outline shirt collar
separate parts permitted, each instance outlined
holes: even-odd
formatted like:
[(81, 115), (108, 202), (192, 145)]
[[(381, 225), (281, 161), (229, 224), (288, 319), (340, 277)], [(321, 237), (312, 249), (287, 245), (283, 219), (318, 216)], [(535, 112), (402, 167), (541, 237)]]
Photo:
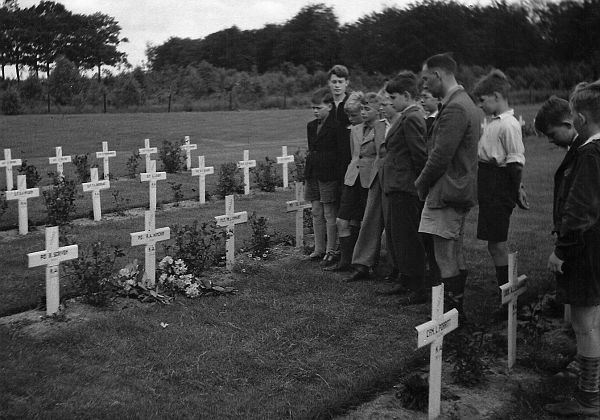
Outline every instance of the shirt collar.
[(498, 115), (492, 117), (492, 119), (499, 119), (501, 120), (506, 118), (510, 116), (514, 116), (514, 109), (508, 109), (508, 110)]
[(588, 138), (581, 146), (579, 146), (580, 148), (591, 142), (596, 140), (600, 140), (600, 133), (596, 133)]

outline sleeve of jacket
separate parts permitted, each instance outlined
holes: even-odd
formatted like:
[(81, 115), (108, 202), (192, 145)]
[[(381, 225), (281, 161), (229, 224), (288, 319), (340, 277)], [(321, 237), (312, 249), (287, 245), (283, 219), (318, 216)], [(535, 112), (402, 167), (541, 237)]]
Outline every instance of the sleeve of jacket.
[(416, 174), (419, 175), (423, 169), (427, 160), (426, 132), (427, 130), (425, 120), (419, 115), (413, 114), (407, 118), (405, 125), (406, 143), (409, 150), (411, 160)]
[(565, 203), (560, 230), (555, 246), (555, 253), (559, 258), (563, 259), (580, 252), (584, 244), (583, 239), (583, 234), (600, 221), (600, 152), (598, 153), (582, 153), (577, 164), (577, 171)]
[(457, 104), (449, 104), (442, 112), (437, 123), (435, 143), (423, 170), (415, 182), (415, 184), (420, 196), (426, 196), (430, 188), (446, 171), (461, 141), (469, 123), (468, 117), (464, 108)]

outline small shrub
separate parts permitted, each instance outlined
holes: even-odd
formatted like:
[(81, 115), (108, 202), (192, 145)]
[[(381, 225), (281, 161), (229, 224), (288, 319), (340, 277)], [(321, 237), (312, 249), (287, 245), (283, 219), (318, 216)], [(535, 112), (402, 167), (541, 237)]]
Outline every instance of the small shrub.
[(0, 219), (2, 218), (8, 208), (8, 203), (4, 192), (0, 192)]
[(67, 266), (71, 273), (75, 287), (82, 295), (85, 302), (98, 306), (106, 306), (113, 294), (110, 280), (117, 258), (124, 256), (123, 250), (118, 246), (109, 247), (100, 241), (93, 243), (89, 246), (79, 250), (79, 258), (67, 262)]
[(219, 169), (218, 178), (215, 194), (223, 198), (228, 195), (238, 193), (244, 193), (244, 183), (242, 173), (235, 162), (229, 162), (221, 165)]
[(255, 211), (253, 212), (248, 219), (248, 223), (252, 231), (252, 235), (249, 242), (245, 247), (243, 251), (249, 253), (249, 257), (257, 259), (266, 259), (268, 256), (274, 235), (268, 231), (268, 219), (262, 216), (258, 217)]
[(396, 395), (400, 400), (402, 407), (412, 410), (424, 411), (428, 408), (429, 388), (427, 380), (422, 376), (415, 373), (408, 377), (397, 392)]
[(225, 230), (217, 226), (215, 221), (199, 223), (196, 219), (192, 225), (174, 226), (172, 230), (174, 234), (174, 244), (166, 247), (166, 253), (172, 255), (175, 260), (180, 259), (186, 264), (188, 272), (197, 277), (201, 275), (206, 269), (219, 263), (223, 260), (225, 243), (227, 234)]
[(142, 158), (138, 151), (134, 151), (133, 153), (128, 159), (126, 163), (127, 171), (129, 179), (130, 178), (135, 179), (137, 175), (140, 162)]
[(292, 176), (293, 179), (298, 182), (304, 182), (305, 178), (304, 179), (304, 174), (306, 162), (306, 153), (299, 149), (294, 153), (294, 165), (291, 170)]
[(89, 182), (90, 178), (90, 171), (89, 154), (78, 154), (73, 157), (72, 161), (76, 168), (76, 172), (80, 183)]
[(448, 346), (451, 353), (451, 358), (454, 363), (452, 375), (456, 383), (467, 386), (477, 385), (485, 380), (484, 375), (488, 368), (488, 363), (485, 357), (489, 351), (488, 340), (483, 328), (478, 328), (467, 324), (463, 329), (456, 331), (448, 341)]
[(178, 207), (181, 200), (182, 201), (184, 197), (184, 196), (181, 190), (182, 190), (182, 185), (181, 183), (169, 182), (173, 195), (173, 200), (175, 204), (173, 204), (177, 207)]
[(10, 87), (2, 94), (1, 103), (2, 113), (6, 115), (18, 115), (22, 113), (23, 109), (19, 92), (16, 88)]
[(46, 190), (42, 193), (45, 201), (45, 205), (47, 209), (47, 219), (46, 224), (51, 226), (55, 225), (62, 226), (70, 223), (72, 215), (76, 209), (75, 200), (76, 186), (75, 181), (59, 176), (53, 172), (48, 175), (54, 180), (51, 188)]
[(125, 216), (125, 211), (129, 202), (130, 202), (130, 199), (128, 198), (121, 197), (120, 192), (118, 189), (112, 189), (111, 192), (113, 199), (116, 213), (121, 216)]
[(180, 148), (181, 144), (178, 142), (171, 142), (165, 139), (162, 146), (159, 150), (159, 157), (162, 163), (164, 171), (168, 173), (174, 173), (179, 172), (182, 170), (185, 160), (185, 156), (182, 149)]
[(281, 184), (281, 177), (277, 173), (275, 167), (276, 161), (268, 157), (265, 157), (265, 162), (257, 162), (257, 165), (253, 172), (254, 181), (259, 187), (261, 191), (270, 192), (275, 192), (276, 186)]
[(26, 176), (26, 182), (27, 188), (33, 188), (37, 186), (41, 180), (41, 177), (38, 172), (36, 167), (32, 164), (27, 164), (27, 160), (23, 160), (21, 166), (17, 168), (18, 174)]

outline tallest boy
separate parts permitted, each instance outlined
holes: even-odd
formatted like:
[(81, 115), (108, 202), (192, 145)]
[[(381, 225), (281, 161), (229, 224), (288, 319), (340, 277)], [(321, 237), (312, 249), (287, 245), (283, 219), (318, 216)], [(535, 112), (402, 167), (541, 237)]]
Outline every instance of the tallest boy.
[(476, 204), (477, 156), (477, 148), (481, 130), (482, 114), (461, 85), (457, 83), (455, 76), (457, 65), (449, 53), (431, 56), (425, 61), (422, 71), (423, 87), (441, 100), (441, 108), (433, 124), (431, 138), (433, 146), (424, 168), (415, 183), (419, 196), (425, 203), (420, 222), (419, 231), (433, 236), (435, 258), (439, 267), (446, 294), (450, 298), (450, 302), (462, 315), (462, 302), (466, 278), (466, 273), (462, 248), (465, 218), (471, 207)]

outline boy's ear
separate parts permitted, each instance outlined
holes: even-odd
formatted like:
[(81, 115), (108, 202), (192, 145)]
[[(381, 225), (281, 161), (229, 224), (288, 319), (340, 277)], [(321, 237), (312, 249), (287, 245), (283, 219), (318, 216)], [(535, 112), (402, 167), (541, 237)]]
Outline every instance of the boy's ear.
[(503, 100), (504, 98), (504, 97), (500, 92), (494, 91), (494, 97), (496, 101)]
[(331, 103), (326, 104), (328, 105), (328, 108), (330, 112), (333, 108), (333, 104)]

